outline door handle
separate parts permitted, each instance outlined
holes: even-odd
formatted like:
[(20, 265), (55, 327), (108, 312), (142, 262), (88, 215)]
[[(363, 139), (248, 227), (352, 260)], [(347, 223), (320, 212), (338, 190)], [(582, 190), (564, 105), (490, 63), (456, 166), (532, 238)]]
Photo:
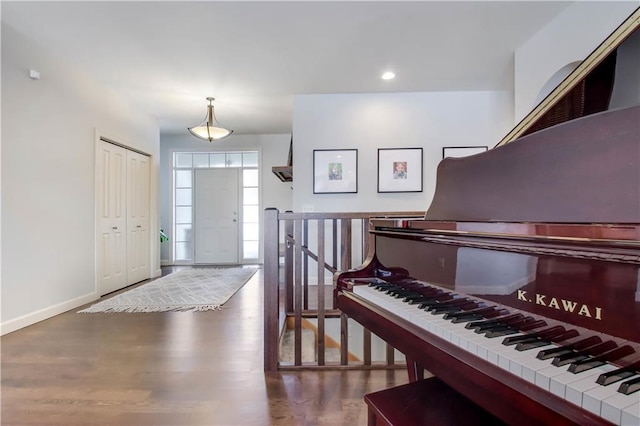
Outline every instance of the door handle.
[(117, 230), (119, 228), (117, 226), (113, 226), (112, 228), (113, 230)]
[(141, 228), (141, 225), (137, 225), (137, 228)]

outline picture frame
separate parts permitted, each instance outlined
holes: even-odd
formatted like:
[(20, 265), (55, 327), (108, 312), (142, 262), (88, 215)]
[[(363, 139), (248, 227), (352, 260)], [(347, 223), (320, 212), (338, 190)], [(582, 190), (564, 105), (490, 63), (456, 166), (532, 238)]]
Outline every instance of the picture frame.
[(333, 150), (325, 149), (313, 151), (313, 194), (340, 193), (357, 193), (358, 189), (358, 182), (357, 178), (358, 172), (358, 149), (337, 149)]
[(488, 146), (464, 146), (460, 147), (442, 147), (442, 158), (451, 157), (456, 158), (465, 157), (473, 155), (484, 152), (488, 150)]
[(378, 148), (378, 193), (409, 192), (423, 192), (423, 148)]

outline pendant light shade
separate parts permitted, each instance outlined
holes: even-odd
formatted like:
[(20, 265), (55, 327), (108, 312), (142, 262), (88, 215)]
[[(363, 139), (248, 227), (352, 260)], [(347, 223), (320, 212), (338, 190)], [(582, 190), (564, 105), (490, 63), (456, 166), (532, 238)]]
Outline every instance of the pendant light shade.
[(207, 97), (209, 104), (207, 108), (207, 114), (203, 122), (196, 126), (188, 128), (189, 132), (193, 135), (201, 139), (211, 142), (222, 139), (233, 133), (233, 130), (226, 129), (219, 124), (215, 118), (212, 102), (214, 101), (214, 97)]

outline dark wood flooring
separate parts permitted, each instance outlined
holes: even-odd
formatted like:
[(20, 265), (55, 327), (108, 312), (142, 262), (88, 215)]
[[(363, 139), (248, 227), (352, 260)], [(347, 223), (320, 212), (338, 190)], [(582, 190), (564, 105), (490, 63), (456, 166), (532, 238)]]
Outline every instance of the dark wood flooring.
[(79, 308), (7, 335), (1, 338), (1, 408), (0, 421), (3, 426), (18, 425), (158, 425), (366, 425), (366, 407), (363, 400), (363, 394), (408, 382), (405, 370), (377, 371), (312, 371), (265, 374), (263, 370), (262, 333), (262, 278), (260, 270), (221, 310), (197, 313), (77, 314)]

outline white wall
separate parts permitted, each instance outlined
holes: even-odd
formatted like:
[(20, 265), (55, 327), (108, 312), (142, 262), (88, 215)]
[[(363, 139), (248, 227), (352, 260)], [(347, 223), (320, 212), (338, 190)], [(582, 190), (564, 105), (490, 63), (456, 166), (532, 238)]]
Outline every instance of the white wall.
[[(512, 94), (508, 92), (431, 92), (427, 93), (308, 95), (295, 96), (293, 105), (294, 155), (293, 210), (302, 211), (302, 206), (312, 206), (315, 212), (425, 211), (430, 204), (435, 188), (436, 166), (442, 158), (442, 146), (494, 146), (512, 126)], [(377, 148), (404, 148), (423, 147), (424, 178), (423, 193), (377, 193)], [(358, 148), (358, 192), (354, 194), (313, 194), (313, 149)]]
[[(292, 197), (291, 183), (281, 182), (271, 171), (272, 166), (283, 166), (287, 164), (291, 134), (251, 135), (239, 135), (233, 134), (227, 138), (213, 143), (196, 138), (187, 132), (186, 127), (183, 135), (162, 135), (160, 144), (161, 148), (161, 194), (160, 198), (161, 208), (161, 227), (168, 234), (170, 241), (162, 244), (162, 251), (161, 258), (163, 264), (171, 264), (171, 258), (170, 245), (173, 240), (171, 219), (172, 199), (172, 160), (174, 152), (200, 152), (256, 150), (260, 152), (261, 164), (260, 182), (262, 191), (262, 208), (275, 207), (281, 211), (290, 210)], [(262, 259), (262, 244), (260, 258)], [(261, 236), (263, 230), (261, 225)]]
[[(42, 49), (3, 23), (2, 28), (2, 241), (2, 334), (9, 332), (97, 299), (95, 276), (94, 183), (95, 168), (94, 151), (96, 130), (121, 142), (152, 155), (152, 171), (151, 188), (152, 205), (157, 206), (159, 135), (158, 126), (152, 118), (123, 102), (100, 84), (77, 71), (72, 65)], [(152, 246), (152, 273), (159, 272), (159, 243)], [(151, 230), (158, 228), (157, 209), (152, 209)], [(29, 79), (29, 69), (39, 70), (41, 80)]]
[(635, 33), (629, 36), (625, 41), (618, 49), (616, 61), (616, 72), (609, 109), (624, 108), (640, 104), (640, 31), (635, 31)]
[(536, 106), (539, 93), (549, 79), (558, 71), (570, 63), (583, 60), (629, 16), (638, 6), (638, 1), (600, 2), (580, 1), (572, 4), (533, 37), (515, 51), (515, 123), (519, 121)]

